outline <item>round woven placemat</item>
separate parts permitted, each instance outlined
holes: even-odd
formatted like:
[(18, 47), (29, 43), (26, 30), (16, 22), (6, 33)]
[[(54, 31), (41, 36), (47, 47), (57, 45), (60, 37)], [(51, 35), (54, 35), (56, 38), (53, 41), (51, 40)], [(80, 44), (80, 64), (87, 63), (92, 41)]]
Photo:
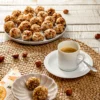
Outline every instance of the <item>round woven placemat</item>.
[[(5, 42), (1, 44), (0, 45), (0, 54), (5, 56), (5, 61), (1, 63), (0, 64), (0, 74), (1, 78), (8, 72), (10, 68), (14, 67), (18, 67), (18, 68), (22, 74), (33, 73), (33, 72), (36, 73), (45, 74), (49, 76), (55, 80), (58, 86), (58, 92), (57, 97), (53, 100), (100, 100), (100, 55), (93, 50), (88, 46), (81, 42), (77, 41), (80, 45), (82, 50), (88, 53), (92, 58), (94, 62), (94, 66), (97, 68), (98, 72), (96, 73), (91, 72), (84, 76), (76, 79), (65, 79), (59, 78), (51, 74), (45, 69), (44, 65), (43, 64), (41, 68), (37, 68), (35, 65), (35, 61), (40, 60), (43, 62), (46, 55), (52, 51), (57, 49), (57, 44), (62, 41), (65, 40), (70, 40), (68, 39), (60, 39), (58, 40), (48, 44), (36, 46), (29, 46), (18, 44), (14, 42), (10, 41)], [(72, 90), (73, 91), (71, 96), (67, 96), (65, 92), (65, 91), (67, 88), (71, 88)], [(14, 60), (12, 57), (12, 54), (16, 54), (17, 52), (20, 55), (18, 60)], [(29, 52), (28, 53), (28, 57), (25, 59), (26, 58), (22, 58), (22, 53), (25, 51)], [(10, 96), (9, 100), (16, 100), (12, 97), (14, 96)], [(74, 41), (76, 41), (75, 39)]]

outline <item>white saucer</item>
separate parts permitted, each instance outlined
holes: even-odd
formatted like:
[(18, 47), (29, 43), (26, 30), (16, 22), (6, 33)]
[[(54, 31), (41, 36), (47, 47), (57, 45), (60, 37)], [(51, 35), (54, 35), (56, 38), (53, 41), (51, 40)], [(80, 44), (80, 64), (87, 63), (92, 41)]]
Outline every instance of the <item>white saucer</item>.
[[(74, 71), (69, 72), (61, 70), (60, 68), (59, 70), (58, 63), (58, 56), (57, 58), (58, 54), (58, 51), (56, 50), (48, 54), (45, 58), (44, 63), (45, 67), (48, 71), (49, 72), (54, 75), (62, 78), (75, 78), (83, 76), (87, 74), (90, 70), (87, 66), (88, 65), (86, 65), (82, 62), (76, 70)], [(91, 57), (85, 52), (84, 51), (80, 51), (81, 54), (82, 52), (85, 56), (85, 60), (88, 64), (93, 65), (93, 61)]]

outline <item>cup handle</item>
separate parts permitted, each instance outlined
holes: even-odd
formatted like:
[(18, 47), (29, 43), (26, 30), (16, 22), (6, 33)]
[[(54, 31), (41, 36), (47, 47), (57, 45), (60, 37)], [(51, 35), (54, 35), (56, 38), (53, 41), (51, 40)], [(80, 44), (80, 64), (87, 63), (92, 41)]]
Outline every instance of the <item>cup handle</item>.
[(77, 61), (78, 65), (84, 61), (85, 57), (85, 55), (80, 53), (79, 55), (78, 53), (78, 61), (80, 58), (80, 61), (78, 63)]

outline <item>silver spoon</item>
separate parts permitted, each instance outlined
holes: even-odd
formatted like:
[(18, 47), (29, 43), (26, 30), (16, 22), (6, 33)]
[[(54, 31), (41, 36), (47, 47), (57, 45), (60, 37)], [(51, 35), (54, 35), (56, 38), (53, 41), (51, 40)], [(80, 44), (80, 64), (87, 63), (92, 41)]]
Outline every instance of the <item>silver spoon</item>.
[(91, 71), (96, 72), (97, 72), (97, 69), (89, 64), (85, 61), (83, 61), (88, 67)]

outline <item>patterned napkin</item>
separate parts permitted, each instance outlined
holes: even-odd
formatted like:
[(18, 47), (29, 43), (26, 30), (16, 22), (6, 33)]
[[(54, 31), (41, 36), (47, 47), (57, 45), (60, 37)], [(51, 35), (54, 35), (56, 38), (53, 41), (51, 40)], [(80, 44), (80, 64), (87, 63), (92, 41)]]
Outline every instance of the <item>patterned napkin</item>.
[(21, 76), (21, 74), (17, 68), (14, 68), (10, 70), (4, 77), (0, 82), (0, 100), (11, 100), (9, 99), (14, 97), (12, 95), (11, 88), (13, 83), (17, 78)]

